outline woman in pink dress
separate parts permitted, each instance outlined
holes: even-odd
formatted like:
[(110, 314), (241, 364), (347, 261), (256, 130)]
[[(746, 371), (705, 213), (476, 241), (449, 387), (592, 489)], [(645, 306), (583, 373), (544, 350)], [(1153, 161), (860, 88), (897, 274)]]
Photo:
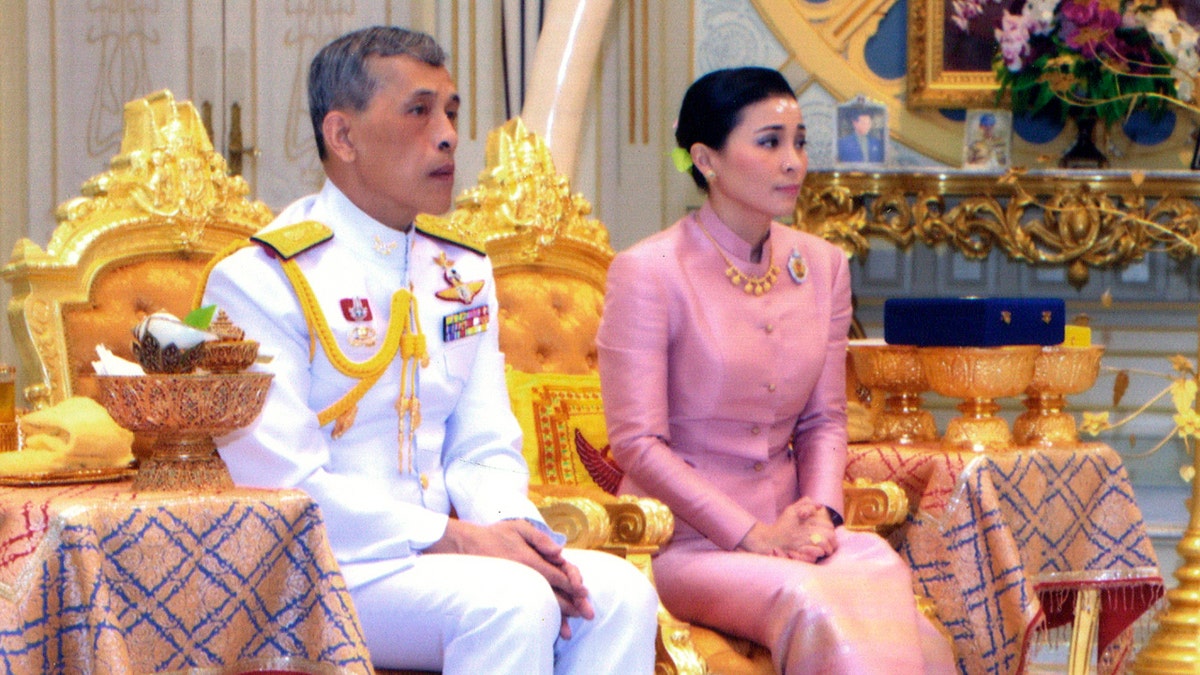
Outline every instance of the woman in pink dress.
[(680, 618), (752, 640), (770, 649), (777, 673), (904, 674), (955, 672), (950, 644), (916, 609), (909, 569), (882, 538), (841, 528), (846, 447), (845, 351), (852, 312), (847, 258), (837, 247), (773, 221), (791, 214), (807, 170), (806, 131), (795, 95), (779, 72), (762, 68), (739, 68), (706, 74), (690, 87), (681, 106), (675, 140), (691, 157), (691, 176), (708, 197), (702, 208), (617, 256), (609, 269), (605, 311), (598, 338), (603, 393), (612, 452), (625, 473), (620, 491), (660, 499), (676, 514), (676, 534), (653, 562), (657, 588), (667, 609)]

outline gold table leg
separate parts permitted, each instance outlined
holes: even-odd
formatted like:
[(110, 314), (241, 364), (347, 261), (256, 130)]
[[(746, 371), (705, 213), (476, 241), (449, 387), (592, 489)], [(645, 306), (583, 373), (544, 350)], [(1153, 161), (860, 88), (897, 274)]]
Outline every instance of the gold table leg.
[(1070, 642), (1067, 671), (1069, 675), (1087, 675), (1091, 654), (1095, 652), (1098, 636), (1100, 602), (1099, 601), (1099, 589), (1090, 588), (1077, 591), (1072, 633)]

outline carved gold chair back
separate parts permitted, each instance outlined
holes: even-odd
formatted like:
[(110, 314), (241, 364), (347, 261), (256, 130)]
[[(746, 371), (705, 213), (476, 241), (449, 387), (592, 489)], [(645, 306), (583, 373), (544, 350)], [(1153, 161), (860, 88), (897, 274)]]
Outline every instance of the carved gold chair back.
[(8, 310), (10, 327), (19, 352), (26, 402), (35, 407), (53, 404), (73, 395), (94, 396), (97, 392), (91, 363), (95, 358), (95, 345), (103, 344), (122, 357), (131, 358), (131, 329), (145, 315), (162, 310), (183, 316), (190, 308), (200, 276), (209, 259), (231, 242), (242, 240), (269, 222), (273, 216), (265, 204), (247, 199), (248, 188), (243, 178), (228, 175), (225, 160), (215, 151), (194, 107), (188, 101), (178, 102), (165, 90), (125, 104), (123, 144), (107, 170), (83, 184), (82, 195), (60, 205), (56, 213), (58, 224), (45, 250), (27, 238), (19, 241), (0, 275), (11, 284), (13, 294)]

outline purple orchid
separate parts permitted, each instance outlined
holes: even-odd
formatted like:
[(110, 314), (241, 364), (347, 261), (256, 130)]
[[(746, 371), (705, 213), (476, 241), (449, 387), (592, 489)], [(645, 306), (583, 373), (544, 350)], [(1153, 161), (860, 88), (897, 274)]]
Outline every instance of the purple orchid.
[(1077, 50), (1086, 58), (1094, 59), (1102, 46), (1108, 52), (1119, 53), (1114, 40), (1116, 29), (1121, 26), (1122, 18), (1120, 13), (1103, 6), (1096, 0), (1076, 0), (1063, 3), (1060, 8), (1063, 18), (1061, 37), (1067, 45)]

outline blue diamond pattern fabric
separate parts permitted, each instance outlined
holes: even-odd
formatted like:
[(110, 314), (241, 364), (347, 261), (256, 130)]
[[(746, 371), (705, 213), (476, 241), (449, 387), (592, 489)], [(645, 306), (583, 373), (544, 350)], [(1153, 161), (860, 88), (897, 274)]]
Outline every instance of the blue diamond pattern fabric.
[(349, 594), (328, 545), (321, 515), (315, 503), (301, 492), (240, 489), (211, 494), (131, 493), (127, 483), (0, 489), (0, 673), (149, 673), (215, 669), (225, 672), (276, 671), (370, 673), (369, 656)]
[[(1033, 632), (1071, 621), (1075, 592), (1093, 587), (1101, 591), (1099, 650), (1129, 647), (1121, 639), (1135, 619), (1158, 601), (1164, 589), (1155, 554), (1120, 457), (1106, 445), (1091, 443), (1062, 448), (1018, 448), (988, 453), (948, 450), (936, 444), (905, 446), (872, 444), (850, 445), (847, 478), (898, 482), (915, 508), (898, 534), (900, 552), (912, 568), (915, 593), (934, 599), (938, 617), (953, 639), (961, 673), (1003, 675), (1022, 672)], [(1118, 658), (1105, 661), (1106, 667), (1122, 668)]]

